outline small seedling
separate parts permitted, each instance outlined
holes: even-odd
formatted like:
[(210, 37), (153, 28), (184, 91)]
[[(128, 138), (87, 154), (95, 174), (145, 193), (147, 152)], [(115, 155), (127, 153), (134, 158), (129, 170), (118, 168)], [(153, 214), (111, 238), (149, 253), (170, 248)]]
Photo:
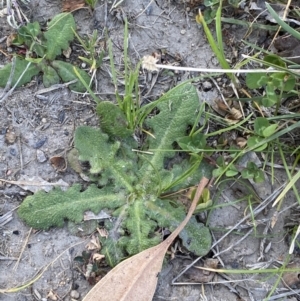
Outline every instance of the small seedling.
[[(247, 144), (250, 148), (255, 146), (266, 138), (269, 137), (275, 133), (278, 126), (277, 124), (270, 124), (270, 123), (267, 119), (262, 117), (257, 117), (254, 123), (254, 132), (255, 134), (248, 139)], [(264, 144), (257, 148), (255, 148), (255, 151), (259, 152), (267, 148), (268, 144), (269, 143), (264, 143)]]
[(98, 2), (98, 0), (85, 0), (86, 4), (90, 6), (92, 10), (94, 10)]
[(91, 73), (95, 70), (96, 70), (101, 66), (104, 54), (104, 51), (101, 51), (97, 50), (97, 45), (99, 40), (98, 35), (98, 31), (94, 30), (91, 36), (88, 37), (84, 39), (80, 38), (80, 36), (74, 30), (74, 33), (76, 37), (80, 43), (86, 53), (88, 57), (84, 57), (80, 56), (78, 58), (89, 65), (90, 67), (90, 73)]
[[(271, 74), (265, 73), (249, 73), (246, 77), (246, 83), (247, 87), (251, 89), (255, 89), (264, 87), (266, 94), (259, 102), (266, 107), (270, 107), (274, 105), (279, 105), (281, 101), (284, 92), (288, 92), (294, 89), (296, 81), (294, 76), (290, 74), (286, 73), (275, 73)], [(281, 58), (276, 55), (268, 55), (264, 57), (264, 62), (265, 62), (281, 67), (286, 68), (286, 64)]]
[[(72, 64), (55, 59), (61, 55), (63, 50), (68, 50), (71, 41), (74, 39), (74, 31), (76, 27), (73, 16), (69, 13), (62, 13), (57, 15), (49, 22), (45, 31), (42, 31), (38, 22), (34, 22), (21, 27), (18, 31), (17, 36), (12, 44), (26, 49), (26, 57), (18, 55), (15, 62), (15, 67), (11, 84), (18, 87), (29, 82), (33, 76), (41, 72), (43, 73), (43, 82), (45, 87), (50, 87), (51, 85), (59, 83), (59, 81), (68, 82), (78, 79), (73, 69), (74, 68)], [(0, 71), (0, 86), (5, 87), (13, 68), (11, 63), (3, 67)], [(80, 92), (84, 92), (86, 87), (78, 80), (77, 82), (70, 85), (70, 89)], [(90, 79), (89, 75), (83, 70), (76, 68), (77, 71), (85, 81), (89, 83)], [(23, 73), (28, 64), (29, 68)]]
[(253, 179), (256, 183), (263, 182), (265, 179), (264, 172), (259, 168), (258, 168), (254, 162), (248, 162), (246, 168), (242, 170), (241, 174), (244, 179)]

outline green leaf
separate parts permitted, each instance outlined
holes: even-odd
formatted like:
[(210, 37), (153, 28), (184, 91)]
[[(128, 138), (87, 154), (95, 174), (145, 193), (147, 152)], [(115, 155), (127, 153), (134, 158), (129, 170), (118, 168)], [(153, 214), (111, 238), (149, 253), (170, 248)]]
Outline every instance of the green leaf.
[(142, 200), (135, 200), (135, 202), (129, 206), (128, 211), (128, 217), (124, 223), (124, 227), (131, 235), (124, 236), (120, 239), (119, 243), (126, 248), (127, 253), (130, 255), (136, 254), (146, 249), (158, 244), (161, 240), (159, 236), (150, 237), (150, 233), (153, 233), (157, 226), (156, 222), (152, 219), (149, 218), (146, 214), (145, 202)]
[(191, 136), (188, 136), (177, 138), (177, 140), (176, 140), (179, 145), (183, 150), (188, 151), (195, 153), (197, 153), (202, 150), (206, 147), (206, 139), (205, 135), (201, 133), (198, 133)]
[(278, 15), (270, 5), (269, 3), (265, 3), (268, 10), (272, 16), (283, 29), (290, 34), (299, 40), (300, 40), (300, 33), (291, 27), (278, 16)]
[(41, 32), (40, 26), (38, 22), (32, 22), (34, 23), (29, 23), (25, 26), (20, 27), (18, 30), (18, 34), (19, 38), (17, 39), (20, 43), (20, 39), (24, 39), (22, 40), (25, 41), (26, 45), (30, 47), (31, 43), (35, 40), (33, 39), (38, 36)]
[(271, 75), (271, 76), (274, 86), (283, 91), (285, 91), (287, 92), (293, 89), (294, 89), (296, 81), (294, 76), (290, 75), (291, 74), (279, 73), (275, 73)]
[(265, 176), (263, 171), (261, 170), (257, 170), (259, 171), (255, 171), (257, 172), (255, 173), (253, 178), (254, 182), (259, 183), (264, 182), (265, 180)]
[[(51, 63), (52, 67), (56, 70), (63, 82), (68, 82), (73, 80), (76, 79), (78, 80), (76, 83), (69, 85), (70, 89), (79, 92), (85, 92), (86, 90), (83, 84), (79, 81), (73, 69), (74, 67), (72, 64), (61, 61), (54, 61), (52, 62)], [(78, 68), (76, 68), (77, 71), (85, 81), (85, 82), (89, 83), (90, 81), (90, 77), (85, 71)]]
[(118, 243), (118, 239), (113, 238), (109, 236), (108, 238), (102, 238), (100, 236), (101, 248), (101, 254), (105, 255), (105, 259), (108, 264), (112, 267), (116, 266), (118, 263), (126, 258), (126, 253), (123, 247)]
[[(11, 85), (14, 86), (17, 82), (29, 63), (27, 61), (17, 58), (16, 57), (16, 61), (14, 74), (12, 80)], [(36, 75), (40, 72), (39, 68), (34, 64), (31, 64), (20, 80), (17, 86), (18, 87), (19, 87), (31, 81), (32, 77)], [(0, 87), (5, 87), (7, 83), (7, 81), (10, 75), (11, 69), (12, 64), (10, 63), (6, 65), (1, 69), (0, 70)]]
[(262, 136), (264, 137), (268, 137), (274, 134), (275, 133), (278, 126), (278, 124), (273, 124), (269, 126), (262, 130)]
[(90, 185), (87, 190), (81, 192), (81, 185), (76, 184), (63, 193), (58, 187), (48, 193), (40, 191), (31, 196), (26, 197), (20, 206), (18, 212), (19, 217), (27, 223), (31, 227), (38, 229), (47, 229), (52, 226), (63, 227), (65, 218), (78, 223), (83, 219), (83, 213), (88, 210), (98, 213), (103, 208), (115, 208), (127, 201), (123, 194), (114, 192), (109, 187), (104, 189), (99, 189), (94, 185)]
[(286, 67), (286, 63), (277, 55), (273, 54), (269, 54), (264, 57), (264, 61), (275, 65), (278, 66), (282, 67)]
[(257, 167), (255, 163), (250, 161), (250, 162), (247, 163), (247, 167), (246, 168), (242, 170), (241, 174), (244, 179), (253, 179), (256, 183), (263, 182), (265, 179), (263, 171), (259, 168)]
[(268, 120), (266, 118), (262, 117), (257, 117), (255, 120), (254, 125), (254, 129), (255, 133), (261, 136), (263, 136), (263, 133), (264, 129), (265, 129), (270, 126), (270, 124)]
[(149, 158), (149, 163), (147, 162), (142, 169), (145, 173), (146, 177), (153, 173), (153, 168), (159, 170), (163, 168), (165, 158), (169, 158), (174, 157), (173, 144), (178, 138), (184, 136), (187, 130), (188, 125), (193, 125), (194, 122), (197, 116), (197, 111), (199, 108), (199, 101), (197, 92), (195, 88), (192, 84), (188, 83), (187, 84), (176, 87), (165, 94), (161, 99), (157, 106), (159, 113), (151, 118), (147, 118), (145, 122), (146, 126), (150, 128), (152, 133), (155, 136), (148, 136), (149, 150), (154, 153)]
[(247, 73), (246, 78), (246, 84), (249, 89), (254, 89), (259, 88), (266, 84), (268, 80), (268, 79), (265, 74), (266, 73)]
[(43, 34), (46, 39), (46, 49), (47, 47), (46, 58), (49, 60), (54, 60), (57, 56), (61, 54), (62, 50), (68, 49), (70, 41), (74, 40), (74, 35), (73, 31), (76, 27), (74, 19), (71, 13), (62, 13), (57, 15), (49, 22), (48, 26), (48, 30)]
[[(253, 136), (249, 138), (248, 138), (247, 142), (247, 146), (250, 148), (254, 147), (263, 140), (264, 140), (264, 138), (257, 136)], [(254, 149), (254, 151), (261, 151), (267, 148), (268, 144), (266, 143), (264, 144), (259, 147)]]
[(262, 117), (257, 117), (254, 123), (254, 129), (256, 134), (263, 137), (268, 137), (274, 134), (275, 133), (278, 126), (277, 124), (270, 124), (268, 120), (266, 118)]
[(125, 138), (133, 134), (133, 130), (128, 129), (128, 123), (126, 119), (125, 115), (122, 110), (111, 102), (109, 101), (105, 101), (98, 104), (96, 109), (98, 114), (100, 118), (100, 126), (103, 131), (104, 132), (112, 136)]
[(197, 256), (203, 256), (207, 254), (210, 250), (212, 241), (209, 229), (202, 224), (197, 222), (196, 218), (193, 216), (189, 221), (185, 228), (180, 232), (179, 237), (181, 238), (183, 246), (189, 250), (191, 252)]
[(106, 185), (110, 180), (114, 180), (120, 187), (124, 187), (130, 192), (134, 191), (132, 184), (136, 179), (136, 176), (134, 172), (135, 166), (134, 162), (131, 160), (124, 160), (116, 156), (120, 148), (120, 141), (110, 143), (108, 140), (108, 135), (101, 132), (101, 130), (92, 128), (87, 126), (82, 126), (77, 128), (75, 135), (75, 147), (79, 152), (79, 160), (89, 162), (91, 166), (90, 171), (91, 174), (97, 174), (101, 173), (101, 185)]
[[(147, 213), (152, 219), (157, 220), (158, 226), (168, 228), (172, 231), (177, 227), (184, 218), (186, 213), (184, 207), (179, 204), (173, 204), (168, 200), (160, 200), (160, 199), (155, 202), (147, 202), (146, 206), (147, 206), (149, 210)], [(204, 227), (203, 224), (197, 222), (193, 216), (187, 225), (179, 235), (182, 240), (185, 247), (190, 251), (199, 256), (203, 256), (209, 252), (211, 245), (211, 237), (208, 228)], [(161, 218), (163, 215), (164, 219)]]
[(232, 165), (232, 167), (225, 172), (226, 177), (233, 177), (237, 175), (239, 173), (237, 169)]
[(43, 83), (46, 88), (59, 83), (60, 79), (55, 69), (50, 66), (44, 65), (42, 71), (43, 69)]

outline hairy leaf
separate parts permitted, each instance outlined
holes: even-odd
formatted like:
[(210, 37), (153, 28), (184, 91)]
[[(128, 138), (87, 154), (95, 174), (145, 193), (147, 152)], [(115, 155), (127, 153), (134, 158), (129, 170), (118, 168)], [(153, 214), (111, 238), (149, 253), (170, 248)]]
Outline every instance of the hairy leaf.
[(202, 224), (197, 222), (195, 217), (192, 217), (189, 221), (185, 228), (180, 232), (179, 237), (181, 238), (183, 246), (189, 250), (191, 252), (198, 256), (203, 256), (207, 254), (210, 250), (212, 241), (209, 229)]
[[(29, 62), (26, 61), (18, 58), (16, 58), (16, 61), (14, 73), (12, 79), (11, 85), (14, 86), (17, 82), (26, 68)], [(38, 69), (36, 65), (32, 64), (31, 64), (22, 77), (19, 82), (17, 86), (18, 87), (19, 87), (31, 81), (32, 77), (36, 75), (40, 72), (39, 67)], [(11, 70), (12, 64), (10, 63), (6, 65), (1, 69), (0, 70), (0, 87), (5, 87), (9, 78)]]
[(125, 188), (130, 192), (134, 191), (132, 184), (135, 179), (135, 174), (131, 172), (134, 166), (134, 162), (120, 159), (116, 160), (117, 153), (120, 147), (120, 142), (108, 142), (108, 135), (104, 134), (98, 129), (94, 129), (87, 126), (82, 126), (77, 129), (75, 136), (75, 148), (80, 152), (79, 160), (89, 162), (91, 166), (90, 172), (93, 174), (97, 174), (101, 173), (101, 184), (104, 185), (108, 183), (108, 181), (113, 179), (116, 183), (118, 185)]
[(128, 127), (128, 123), (122, 110), (118, 107), (112, 103), (108, 101), (100, 102), (97, 106), (97, 112), (100, 118), (100, 126), (103, 131), (108, 134), (112, 136), (119, 137), (127, 137), (133, 134), (133, 131), (127, 128)]
[(174, 88), (164, 95), (162, 100), (157, 106), (159, 113), (153, 117), (148, 117), (146, 120), (146, 124), (151, 130), (154, 137), (148, 135), (149, 150), (154, 154), (148, 157), (150, 163), (146, 162), (142, 170), (145, 174), (145, 177), (149, 177), (150, 174), (152, 174), (154, 169), (159, 170), (163, 169), (165, 159), (173, 157), (175, 153), (173, 150), (173, 144), (177, 139), (179, 137), (185, 136), (188, 125), (192, 125), (196, 118), (197, 111), (199, 108), (199, 101), (197, 92), (195, 88), (192, 84), (188, 83)]
[(52, 86), (50, 85), (58, 84), (60, 80), (60, 79), (55, 69), (50, 66), (45, 65), (43, 68), (43, 83), (46, 88)]
[(145, 202), (140, 200), (135, 200), (135, 202), (129, 206), (128, 210), (128, 214), (123, 227), (131, 234), (128, 236), (123, 236), (120, 240), (120, 244), (123, 245), (129, 255), (133, 255), (138, 253), (144, 250), (157, 244), (161, 241), (160, 237), (156, 236), (150, 238), (150, 234), (153, 234), (155, 229), (157, 225), (154, 220), (149, 218), (146, 214)]
[(49, 60), (54, 60), (56, 56), (61, 54), (62, 50), (66, 50), (69, 46), (69, 42), (74, 39), (74, 34), (73, 32), (76, 28), (75, 22), (72, 14), (68, 13), (62, 13), (57, 15), (50, 21), (48, 25), (48, 30), (44, 34), (46, 40), (46, 49), (47, 47), (46, 58)]
[[(56, 70), (58, 74), (61, 78), (63, 82), (68, 82), (76, 79), (78, 80), (76, 83), (69, 85), (70, 89), (79, 92), (85, 92), (86, 90), (84, 86), (78, 79), (75, 73), (73, 68), (75, 68), (73, 65), (62, 61), (56, 61), (58, 60), (51, 62), (52, 67)], [(76, 69), (85, 82), (88, 83), (90, 82), (90, 77), (85, 71), (78, 68), (76, 68)]]
[(94, 185), (90, 185), (87, 190), (81, 192), (81, 185), (77, 184), (68, 189), (66, 192), (62, 192), (61, 189), (56, 188), (49, 193), (42, 191), (36, 193), (32, 196), (28, 196), (23, 202), (18, 211), (19, 216), (31, 227), (39, 229), (47, 229), (52, 226), (62, 227), (65, 219), (68, 219), (75, 222), (81, 222), (84, 211), (91, 210), (98, 213), (103, 208), (107, 208), (109, 209), (116, 208), (126, 201), (125, 196), (121, 193), (117, 194), (107, 187), (108, 188), (99, 189)]

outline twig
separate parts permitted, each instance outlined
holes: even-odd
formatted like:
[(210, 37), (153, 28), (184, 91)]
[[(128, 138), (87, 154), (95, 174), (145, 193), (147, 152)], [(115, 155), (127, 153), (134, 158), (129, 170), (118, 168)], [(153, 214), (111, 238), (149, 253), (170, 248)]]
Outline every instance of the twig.
[(77, 79), (75, 79), (71, 81), (66, 83), (60, 84), (56, 84), (48, 88), (45, 88), (38, 91), (33, 95), (35, 96), (41, 94), (42, 94), (54, 91), (55, 90), (60, 89), (66, 87), (67, 87), (71, 84), (75, 83), (79, 80)]
[(19, 258), (12, 257), (0, 256), (0, 260), (4, 260), (2, 261), (7, 260), (16, 260)]
[(32, 228), (31, 227), (24, 242), (19, 256), (17, 261), (13, 268), (13, 270), (16, 270), (18, 266), (24, 251), (26, 246), (27, 246), (28, 241), (31, 233), (32, 232)]
[(12, 211), (10, 211), (6, 213), (0, 217), (0, 227), (2, 227), (13, 219), (12, 215)]

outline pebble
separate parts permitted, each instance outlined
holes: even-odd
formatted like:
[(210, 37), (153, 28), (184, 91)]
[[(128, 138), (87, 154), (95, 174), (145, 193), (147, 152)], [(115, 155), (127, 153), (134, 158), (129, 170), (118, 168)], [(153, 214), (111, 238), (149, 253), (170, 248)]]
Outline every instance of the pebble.
[(5, 137), (5, 141), (7, 144), (11, 144), (15, 143), (17, 136), (15, 132), (13, 127), (11, 126), (7, 129)]
[(47, 137), (44, 137), (42, 138), (36, 142), (33, 146), (33, 148), (37, 149), (42, 147), (45, 143), (47, 141)]
[(184, 29), (180, 31), (180, 34), (183, 35), (186, 33), (186, 30)]
[(212, 83), (208, 81), (206, 81), (202, 83), (202, 86), (204, 91), (208, 91), (212, 89)]
[(37, 159), (37, 161), (41, 163), (45, 162), (47, 159), (43, 151), (39, 150), (38, 149), (36, 153)]
[(78, 299), (79, 297), (79, 295), (78, 291), (74, 290), (72, 290), (70, 294), (71, 298)]
[(15, 148), (10, 148), (10, 150), (9, 151), (12, 156), (16, 156), (17, 154), (17, 152)]

